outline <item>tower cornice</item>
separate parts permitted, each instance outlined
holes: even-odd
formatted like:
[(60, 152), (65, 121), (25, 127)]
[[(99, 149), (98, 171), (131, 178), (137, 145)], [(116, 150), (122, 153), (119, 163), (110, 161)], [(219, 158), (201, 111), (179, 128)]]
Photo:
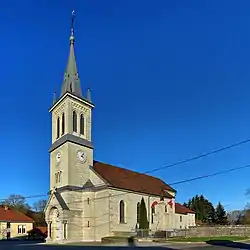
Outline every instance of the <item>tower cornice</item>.
[(96, 106), (88, 100), (82, 97), (83, 98), (80, 98), (74, 95), (69, 92), (67, 92), (53, 105), (52, 106), (49, 110), (49, 112), (51, 112), (67, 98), (67, 97), (84, 104), (88, 106), (92, 109)]

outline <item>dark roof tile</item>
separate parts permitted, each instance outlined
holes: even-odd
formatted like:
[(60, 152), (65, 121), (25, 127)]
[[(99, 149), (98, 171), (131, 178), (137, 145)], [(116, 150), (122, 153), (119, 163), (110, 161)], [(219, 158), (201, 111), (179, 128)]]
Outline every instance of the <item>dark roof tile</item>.
[(163, 196), (167, 198), (171, 198), (174, 197), (167, 192), (163, 192), (163, 190), (168, 191), (177, 192), (173, 188), (158, 178), (144, 174), (136, 172), (126, 169), (114, 166), (96, 161), (94, 161), (94, 165), (93, 167), (94, 171), (110, 184), (112, 187), (122, 189), (149, 194), (151, 195), (160, 196), (164, 194)]

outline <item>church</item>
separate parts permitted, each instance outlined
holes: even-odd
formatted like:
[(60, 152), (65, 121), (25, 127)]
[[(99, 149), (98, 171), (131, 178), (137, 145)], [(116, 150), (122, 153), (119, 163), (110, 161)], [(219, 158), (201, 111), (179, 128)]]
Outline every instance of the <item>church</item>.
[(175, 201), (176, 190), (158, 178), (94, 160), (94, 148), (91, 137), (92, 121), (92, 111), (95, 107), (91, 99), (91, 92), (89, 88), (86, 94), (82, 93), (77, 67), (74, 49), (75, 41), (74, 26), (74, 16), (72, 16), (72, 24), (69, 42), (70, 46), (67, 66), (64, 74), (61, 92), (59, 99), (54, 94), (53, 104), (50, 110), (52, 117), (52, 144), (49, 151), (50, 155), (50, 189), (49, 196), (45, 210), (45, 219), (48, 226), (48, 236), (45, 242), (52, 243), (57, 243), (83, 241), (100, 241), (103, 237), (135, 232), (138, 227), (140, 206), (142, 198), (145, 202), (150, 231), (182, 229), (195, 225), (195, 213)]

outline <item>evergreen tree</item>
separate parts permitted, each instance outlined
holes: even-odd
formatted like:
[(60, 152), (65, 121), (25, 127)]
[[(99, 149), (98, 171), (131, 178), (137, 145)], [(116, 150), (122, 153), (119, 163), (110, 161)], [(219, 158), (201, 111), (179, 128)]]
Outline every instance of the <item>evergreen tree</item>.
[(140, 205), (140, 214), (139, 225), (139, 229), (149, 229), (149, 223), (147, 217), (147, 212), (145, 202), (143, 197), (142, 197)]
[(192, 210), (196, 212), (196, 219), (201, 222), (203, 223), (207, 223), (211, 224), (215, 223), (215, 210), (211, 202), (206, 199), (203, 195), (197, 195), (188, 201), (187, 206)]
[(216, 218), (216, 223), (222, 225), (224, 225), (228, 223), (226, 212), (222, 204), (219, 202), (215, 210)]
[(209, 205), (208, 203), (207, 212), (207, 216), (206, 220), (208, 223), (209, 224), (215, 224), (216, 222), (216, 213), (214, 208), (211, 202)]
[(188, 204), (185, 202), (184, 201), (183, 206), (188, 208)]

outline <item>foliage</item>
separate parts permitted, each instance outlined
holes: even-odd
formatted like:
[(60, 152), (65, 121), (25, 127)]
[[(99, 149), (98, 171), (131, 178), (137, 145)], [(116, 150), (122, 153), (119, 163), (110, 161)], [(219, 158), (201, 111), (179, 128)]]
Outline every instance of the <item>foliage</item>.
[(225, 225), (229, 223), (228, 222), (226, 212), (222, 204), (219, 202), (215, 210), (216, 218), (216, 223), (221, 225)]
[(182, 205), (186, 206), (192, 210), (196, 212), (196, 219), (202, 223), (209, 224), (219, 224), (223, 225), (228, 223), (226, 212), (222, 204), (220, 202), (215, 209), (212, 203), (202, 195), (197, 195), (190, 199), (187, 204), (185, 203)]
[(230, 212), (227, 215), (227, 219), (229, 224), (234, 225), (242, 224), (241, 223), (241, 219), (243, 215), (243, 211), (239, 210), (234, 210)]
[(34, 226), (46, 226), (43, 210), (46, 204), (46, 202), (45, 200), (41, 200), (37, 202), (33, 205), (33, 208), (37, 211), (33, 211), (30, 206), (26, 203), (26, 200), (24, 196), (16, 194), (10, 194), (9, 197), (2, 202), (1, 201), (1, 205), (6, 205), (10, 207), (15, 209), (20, 212), (23, 213), (34, 220)]
[(196, 212), (196, 219), (202, 222), (203, 223), (207, 223), (211, 224), (215, 223), (215, 211), (212, 203), (206, 199), (203, 195), (197, 195), (188, 201), (187, 206), (192, 210)]
[(240, 212), (235, 223), (235, 224), (239, 224), (250, 225), (250, 205), (248, 204), (245, 208), (244, 210), (240, 211)]
[(40, 200), (36, 202), (33, 204), (33, 209), (37, 212), (43, 212), (45, 208), (47, 201), (45, 200)]
[(142, 197), (140, 205), (140, 212), (139, 225), (139, 229), (149, 229), (149, 223), (147, 217), (147, 212), (145, 202), (143, 197)]
[(5, 205), (12, 207), (21, 212), (24, 213), (28, 210), (30, 209), (30, 207), (26, 202), (26, 200), (24, 196), (17, 194), (12, 194), (0, 204)]

